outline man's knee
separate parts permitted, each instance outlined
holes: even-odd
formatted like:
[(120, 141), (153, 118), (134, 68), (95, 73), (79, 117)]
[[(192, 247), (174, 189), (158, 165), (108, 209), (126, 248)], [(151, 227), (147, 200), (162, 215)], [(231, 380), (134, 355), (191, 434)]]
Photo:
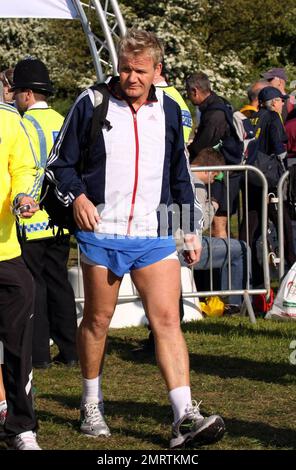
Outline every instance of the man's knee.
[(159, 330), (163, 332), (166, 332), (180, 329), (180, 315), (179, 310), (165, 309), (163, 309), (157, 316), (155, 319), (154, 324), (156, 330)]
[(88, 313), (83, 319), (83, 323), (87, 328), (89, 330), (96, 336), (100, 336), (102, 334), (106, 334), (104, 333), (108, 330), (114, 311), (115, 310), (107, 309), (106, 310), (98, 312), (92, 313), (88, 312)]

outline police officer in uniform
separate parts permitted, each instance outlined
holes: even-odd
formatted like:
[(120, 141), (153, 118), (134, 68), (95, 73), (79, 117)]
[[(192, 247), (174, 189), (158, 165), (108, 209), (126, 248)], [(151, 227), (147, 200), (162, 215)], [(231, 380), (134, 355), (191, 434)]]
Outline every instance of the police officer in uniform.
[(181, 110), (184, 141), (188, 145), (190, 137), (192, 130), (192, 117), (189, 109), (186, 103), (183, 98), (179, 92), (174, 86), (170, 85), (168, 79), (168, 75), (164, 61), (162, 63), (162, 70), (160, 75), (154, 79), (154, 85), (159, 88), (163, 89), (163, 91), (167, 94), (179, 104)]
[[(40, 210), (28, 221), (23, 222), (20, 227), (20, 236), (23, 257), (36, 282), (36, 297), (33, 342), (33, 366), (37, 368), (48, 368), (51, 364), (49, 341), (51, 337), (59, 348), (59, 353), (52, 361), (70, 366), (77, 364), (76, 341), (76, 312), (74, 294), (67, 277), (67, 264), (70, 247), (70, 237), (68, 233), (56, 237), (57, 231), (49, 227), (48, 215), (44, 210)], [(40, 171), (40, 177), (42, 178), (49, 153), (63, 123), (63, 117), (47, 105), (47, 97), (53, 93), (48, 71), (44, 63), (37, 59), (25, 59), (17, 63), (14, 73), (14, 82), (12, 88), (15, 94), (16, 107), (23, 116), (23, 122), (26, 128), (36, 155), (36, 164)]]
[(32, 402), (32, 365), (31, 360), (34, 302), (34, 282), (30, 273), (21, 257), (21, 250), (17, 239), (15, 213), (20, 217), (30, 217), (39, 209), (35, 203), (38, 193), (38, 174), (29, 141), (17, 110), (6, 104), (0, 104), (0, 206), (0, 364), (2, 364), (3, 378), (6, 393), (7, 411), (0, 424), (0, 439), (4, 439), (11, 448), (17, 450), (40, 450), (36, 438), (35, 432), (37, 424)]

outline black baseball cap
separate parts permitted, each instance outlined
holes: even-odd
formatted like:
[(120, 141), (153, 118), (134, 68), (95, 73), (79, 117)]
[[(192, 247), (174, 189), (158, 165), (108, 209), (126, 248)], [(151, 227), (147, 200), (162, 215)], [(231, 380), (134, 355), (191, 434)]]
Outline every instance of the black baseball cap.
[(262, 103), (263, 101), (263, 103), (267, 101), (271, 100), (275, 98), (280, 98), (284, 100), (289, 98), (289, 95), (283, 95), (280, 90), (274, 87), (273, 87), (267, 86), (269, 87), (265, 87), (261, 90), (260, 91), (258, 95), (258, 101)]

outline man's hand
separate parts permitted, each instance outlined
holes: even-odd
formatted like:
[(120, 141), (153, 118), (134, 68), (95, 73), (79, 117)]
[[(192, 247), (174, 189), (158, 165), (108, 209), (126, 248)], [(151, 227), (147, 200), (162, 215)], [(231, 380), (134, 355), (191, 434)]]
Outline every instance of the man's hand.
[(211, 200), (211, 202), (215, 212), (217, 212), (217, 211), (219, 207), (219, 203), (215, 200)]
[(198, 262), (200, 258), (202, 247), (199, 238), (194, 234), (188, 234), (184, 236), (184, 242), (185, 246), (183, 254), (183, 256), (188, 266), (192, 266)]
[(18, 205), (15, 212), (19, 217), (24, 218), (31, 218), (34, 213), (39, 210), (39, 206), (32, 197), (28, 196), (24, 196), (18, 200)]
[(100, 217), (95, 206), (93, 204), (85, 195), (86, 194), (81, 194), (74, 200), (73, 205), (73, 213), (75, 221), (77, 225), (80, 230), (89, 231), (94, 231), (97, 225), (100, 220)]

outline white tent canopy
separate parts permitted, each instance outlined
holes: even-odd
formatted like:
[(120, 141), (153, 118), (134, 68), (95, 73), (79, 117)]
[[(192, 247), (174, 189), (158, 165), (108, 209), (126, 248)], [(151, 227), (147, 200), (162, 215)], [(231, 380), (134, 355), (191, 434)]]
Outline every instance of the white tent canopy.
[(27, 1), (21, 0), (2, 0), (0, 3), (0, 17), (5, 18), (52, 18), (69, 19), (78, 18), (78, 14), (72, 0), (31, 0)]

